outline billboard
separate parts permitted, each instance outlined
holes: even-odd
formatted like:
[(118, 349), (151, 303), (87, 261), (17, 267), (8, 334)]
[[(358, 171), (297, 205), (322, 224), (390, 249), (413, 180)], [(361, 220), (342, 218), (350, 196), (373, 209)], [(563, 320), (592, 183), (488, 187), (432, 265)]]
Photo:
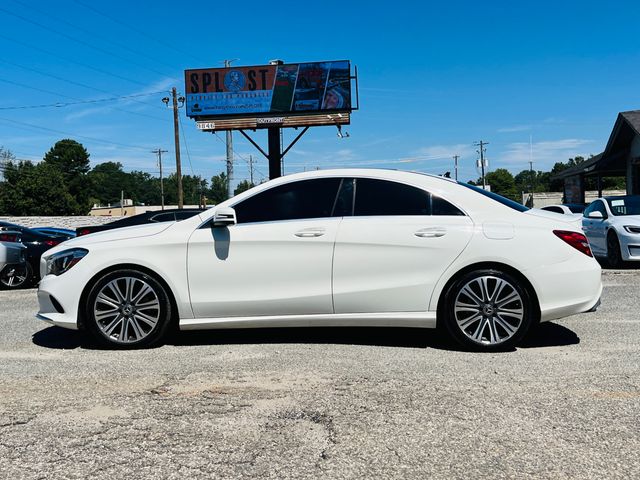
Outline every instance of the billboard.
[(236, 116), (244, 117), (255, 117), (275, 115), (308, 114), (330, 112), (350, 112), (352, 108), (351, 103), (351, 74), (349, 61), (310, 62), (308, 63), (258, 66), (185, 70), (186, 113), (188, 117), (203, 118)]

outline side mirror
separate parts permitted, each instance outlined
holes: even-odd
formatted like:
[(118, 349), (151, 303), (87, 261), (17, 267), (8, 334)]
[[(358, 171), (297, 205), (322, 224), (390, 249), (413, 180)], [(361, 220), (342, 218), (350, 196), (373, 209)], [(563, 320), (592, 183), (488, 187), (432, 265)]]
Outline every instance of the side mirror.
[(588, 214), (588, 218), (593, 219), (604, 219), (604, 218), (603, 214), (599, 211), (593, 211)]
[(237, 223), (235, 209), (228, 207), (224, 208), (218, 208), (214, 213), (212, 224), (213, 227), (225, 227), (230, 225), (234, 225)]

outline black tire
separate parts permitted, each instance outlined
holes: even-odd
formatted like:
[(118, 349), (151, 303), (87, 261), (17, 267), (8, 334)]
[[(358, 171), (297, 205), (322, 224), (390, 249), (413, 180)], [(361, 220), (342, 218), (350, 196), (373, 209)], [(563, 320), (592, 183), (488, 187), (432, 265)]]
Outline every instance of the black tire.
[(465, 274), (452, 283), (445, 294), (444, 311), (444, 325), (451, 336), (459, 343), (469, 349), (483, 351), (499, 351), (511, 349), (526, 335), (535, 318), (534, 306), (529, 292), (519, 279), (505, 272), (493, 269), (480, 269)]
[[(87, 329), (101, 345), (119, 349), (131, 349), (151, 347), (159, 344), (163, 341), (171, 323), (172, 307), (165, 287), (152, 276), (134, 269), (123, 269), (108, 273), (96, 280), (91, 287), (84, 309)], [(157, 317), (156, 323), (152, 325), (145, 319)], [(152, 293), (146, 293), (146, 287), (150, 288)], [(120, 297), (112, 287), (114, 286), (120, 293)], [(136, 304), (137, 295), (142, 295)], [(153, 306), (142, 307), (146, 304), (153, 304)]]
[(21, 288), (27, 288), (33, 284), (33, 271), (31, 266), (28, 262), (22, 265), (6, 265), (0, 274), (0, 288), (9, 290), (13, 290)]
[(624, 262), (622, 259), (620, 244), (617, 235), (613, 230), (609, 230), (607, 237), (607, 263), (609, 267), (614, 268), (621, 268), (624, 266)]

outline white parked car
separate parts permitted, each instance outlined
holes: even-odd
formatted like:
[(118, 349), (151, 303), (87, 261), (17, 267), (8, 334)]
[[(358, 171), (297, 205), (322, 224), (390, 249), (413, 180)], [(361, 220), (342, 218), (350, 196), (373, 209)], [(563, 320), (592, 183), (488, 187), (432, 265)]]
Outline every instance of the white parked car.
[(27, 279), (28, 273), (26, 259), (26, 247), (20, 241), (20, 232), (8, 231), (0, 230), (0, 287), (5, 288), (15, 288), (25, 283)]
[(611, 267), (621, 267), (624, 261), (640, 261), (640, 195), (632, 196), (614, 196), (597, 199), (585, 209), (582, 222), (584, 231), (589, 240), (594, 255), (605, 258)]
[(602, 291), (600, 269), (581, 231), (555, 214), (533, 210), (484, 190), (440, 177), (402, 171), (346, 169), (295, 174), (269, 181), (182, 222), (146, 225), (97, 233), (73, 239), (44, 253), (42, 260), (38, 318), (59, 326), (91, 332), (97, 339), (117, 347), (144, 346), (159, 342), (174, 320), (182, 330), (221, 328), (314, 326), (364, 326), (445, 327), (463, 345), (489, 350), (514, 346), (533, 324), (595, 309)]

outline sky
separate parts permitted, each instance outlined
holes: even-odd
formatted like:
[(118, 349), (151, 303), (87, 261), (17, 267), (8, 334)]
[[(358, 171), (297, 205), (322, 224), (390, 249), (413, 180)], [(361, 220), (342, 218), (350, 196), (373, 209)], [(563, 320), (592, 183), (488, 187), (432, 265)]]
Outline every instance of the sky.
[[(156, 148), (164, 149), (163, 171), (175, 171), (172, 113), (161, 101), (174, 86), (184, 94), (184, 69), (221, 67), (227, 58), (236, 66), (265, 64), (274, 57), (289, 63), (348, 59), (358, 68), (360, 109), (353, 113), (348, 138), (339, 138), (334, 127), (311, 128), (285, 157), (285, 174), (316, 168), (355, 167), (396, 168), (438, 174), (453, 170), (453, 155), (459, 155), (459, 179), (478, 179), (476, 141), (487, 142), (488, 169), (506, 168), (515, 174), (528, 167), (531, 158), (535, 170), (549, 170), (555, 162), (602, 152), (619, 111), (640, 109), (640, 51), (637, 34), (640, 2), (623, 0), (611, 5), (600, 1), (476, 2), (369, 1), (277, 2), (201, 2), (197, 3), (70, 0), (4, 0), (0, 1), (0, 144), (21, 159), (37, 161), (61, 138), (74, 138), (88, 149), (92, 164), (110, 161), (120, 162), (126, 171), (141, 170), (157, 175)], [(180, 109), (182, 174), (198, 174), (208, 179), (226, 169), (224, 134), (202, 133)], [(235, 183), (249, 177), (249, 156), (256, 162), (255, 178), (259, 181), (268, 175), (267, 160), (238, 133), (234, 133)], [(251, 133), (266, 151), (266, 132)], [(284, 130), (287, 145), (299, 131)]]

